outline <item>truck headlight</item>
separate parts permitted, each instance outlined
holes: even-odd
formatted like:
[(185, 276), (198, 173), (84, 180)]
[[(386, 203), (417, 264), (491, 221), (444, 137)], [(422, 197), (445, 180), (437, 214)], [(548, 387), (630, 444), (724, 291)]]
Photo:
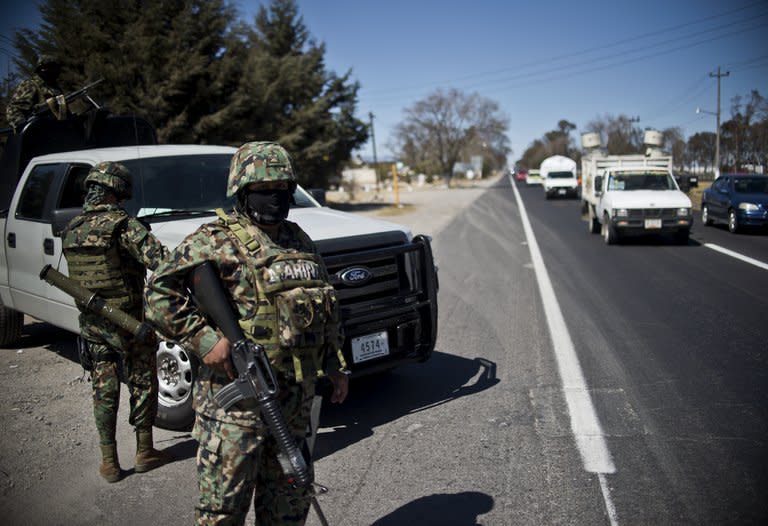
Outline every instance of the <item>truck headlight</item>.
[(742, 210), (749, 211), (757, 211), (759, 208), (757, 204), (743, 202), (739, 204), (738, 208)]
[(624, 208), (620, 209), (613, 209), (613, 216), (616, 217), (628, 217), (628, 210)]
[(691, 210), (692, 209), (683, 207), (684, 208), (678, 208), (677, 211), (677, 216), (686, 216), (690, 215)]

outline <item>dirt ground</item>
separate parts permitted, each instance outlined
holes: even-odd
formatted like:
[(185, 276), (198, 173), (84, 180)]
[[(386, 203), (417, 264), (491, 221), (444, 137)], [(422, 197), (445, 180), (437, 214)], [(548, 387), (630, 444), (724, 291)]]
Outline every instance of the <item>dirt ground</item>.
[[(192, 522), (196, 487), (194, 459), (196, 444), (188, 433), (155, 429), (155, 441), (158, 448), (167, 448), (179, 459), (172, 464), (147, 474), (135, 474), (132, 469), (135, 446), (132, 430), (127, 421), (128, 401), (124, 386), (118, 425), (118, 448), (121, 464), (128, 477), (116, 484), (106, 484), (98, 474), (99, 455), (97, 434), (93, 422), (90, 384), (76, 358), (75, 335), (26, 316), (21, 342), (12, 347), (0, 349), (0, 497), (1, 523), (9, 525), (105, 525), (188, 524)], [(381, 191), (378, 196), (359, 195), (354, 202), (330, 202), (332, 207), (405, 224), (416, 234), (434, 235), (447, 226), (457, 212), (473, 201), (499, 177), (451, 189), (435, 187), (400, 190), (400, 207), (395, 206), (392, 192)]]

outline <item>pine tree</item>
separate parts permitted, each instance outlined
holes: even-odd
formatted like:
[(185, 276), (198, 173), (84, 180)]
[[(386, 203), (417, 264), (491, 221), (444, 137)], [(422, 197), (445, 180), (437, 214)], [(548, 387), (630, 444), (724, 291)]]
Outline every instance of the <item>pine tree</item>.
[(293, 0), (273, 0), (269, 7), (261, 7), (251, 26), (239, 21), (228, 0), (49, 0), (41, 4), (42, 26), (37, 33), (27, 30), (16, 33), (19, 71), (31, 73), (39, 53), (51, 53), (62, 62), (61, 88), (69, 92), (101, 77), (106, 80), (90, 93), (115, 113), (133, 113), (148, 119), (156, 128), (160, 142), (212, 143), (238, 145), (251, 140), (276, 140), (285, 146), (294, 156), (302, 183), (322, 185), (348, 159), (352, 150), (367, 141), (367, 125), (355, 117), (359, 85), (351, 80), (350, 72), (340, 76), (325, 69), (325, 46), (312, 40)]
[(325, 46), (312, 41), (294, 0), (274, 0), (268, 8), (262, 7), (255, 18), (254, 28), (240, 27), (247, 48), (238, 53), (238, 60), (242, 60), (239, 83), (228, 104), (201, 122), (207, 134), (227, 143), (238, 143), (254, 140), (274, 140), (283, 145), (293, 156), (302, 183), (308, 185), (324, 185), (330, 175), (337, 172), (354, 149), (366, 141), (368, 135), (366, 125), (354, 116), (359, 85), (350, 81), (350, 73), (340, 76), (326, 70), (324, 60)]

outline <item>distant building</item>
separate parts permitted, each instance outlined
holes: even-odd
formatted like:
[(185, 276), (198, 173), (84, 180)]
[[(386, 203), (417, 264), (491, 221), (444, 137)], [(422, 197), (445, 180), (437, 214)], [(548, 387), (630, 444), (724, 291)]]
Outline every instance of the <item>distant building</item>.
[(375, 189), (377, 183), (376, 176), (376, 171), (372, 168), (355, 168), (351, 169), (342, 170), (342, 181), (344, 185), (352, 185), (363, 190)]
[(482, 178), (483, 156), (470, 156), (470, 162), (458, 162), (454, 164), (452, 172), (454, 176), (457, 175), (464, 175), (469, 179), (478, 178)]

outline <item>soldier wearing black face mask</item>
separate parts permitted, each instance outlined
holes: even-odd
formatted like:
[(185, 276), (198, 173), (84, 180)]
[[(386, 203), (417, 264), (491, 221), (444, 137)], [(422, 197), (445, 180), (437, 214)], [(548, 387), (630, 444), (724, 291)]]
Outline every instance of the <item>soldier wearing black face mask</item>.
[(69, 110), (62, 91), (57, 82), (62, 68), (60, 62), (51, 56), (47, 55), (40, 55), (36, 65), (34, 75), (19, 84), (14, 93), (6, 109), (7, 119), (14, 131), (19, 131), (38, 105), (46, 103), (55, 117), (60, 120), (67, 118)]
[(246, 188), (242, 194), (244, 202), (243, 205), (248, 216), (256, 223), (260, 225), (276, 225), (288, 217), (290, 206), (295, 185), (292, 190), (287, 183), (286, 188), (282, 189), (278, 187), (258, 190)]
[(264, 348), (278, 379), (280, 408), (296, 445), (305, 441), (317, 378), (327, 376), (333, 384), (332, 402), (342, 402), (347, 396), (348, 382), (343, 354), (338, 301), (326, 268), (311, 239), (296, 223), (286, 220), (297, 181), (289, 154), (281, 145), (270, 142), (244, 143), (232, 157), (226, 195), (237, 197), (234, 213), (217, 210), (218, 220), (203, 225), (183, 241), (153, 274), (146, 293), (146, 317), (201, 360), (194, 391), (195, 424), (192, 435), (198, 441), (197, 468), (199, 494), (196, 509), (196, 525), (243, 524), (252, 502), (258, 524), (303, 525), (313, 496), (309, 488), (292, 486), (280, 467), (278, 442), (263, 418), (256, 399), (241, 400), (226, 410), (216, 403), (216, 394), (234, 379), (230, 342), (189, 297), (189, 277), (201, 263), (212, 263), (238, 311), (239, 324), (248, 339)]

